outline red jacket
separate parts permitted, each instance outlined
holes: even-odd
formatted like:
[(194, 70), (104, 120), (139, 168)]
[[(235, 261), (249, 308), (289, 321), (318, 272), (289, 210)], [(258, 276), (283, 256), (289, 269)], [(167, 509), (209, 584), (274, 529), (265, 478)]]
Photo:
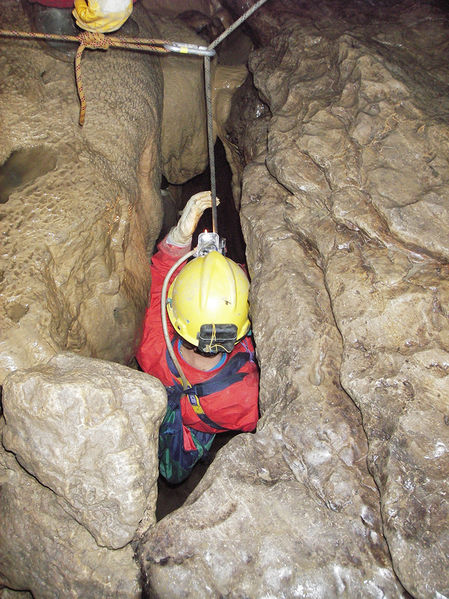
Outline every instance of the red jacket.
[[(174, 382), (166, 360), (166, 343), (163, 335), (160, 308), (160, 296), (164, 279), (168, 271), (178, 259), (189, 251), (188, 247), (179, 247), (170, 245), (164, 240), (158, 245), (158, 252), (152, 257), (151, 272), (152, 280), (151, 285), (150, 304), (146, 311), (142, 340), (135, 356), (144, 371), (156, 377), (167, 387), (172, 386)], [(253, 361), (249, 361), (238, 371), (248, 373), (242, 380), (221, 391), (200, 398), (201, 406), (210, 420), (227, 429), (250, 431), (255, 429), (258, 418), (258, 392), (259, 378), (257, 366)], [(225, 354), (225, 361), (211, 371), (200, 371), (184, 361), (178, 350), (178, 343), (174, 344), (175, 353), (188, 380), (191, 385), (205, 381), (217, 374), (227, 361), (238, 352), (246, 351), (253, 352), (254, 348), (250, 337), (247, 337), (236, 345), (230, 354)], [(181, 400), (181, 408), (183, 424), (198, 430), (210, 433), (223, 432), (205, 424), (193, 410), (188, 398), (184, 395)], [(168, 317), (167, 320), (170, 338), (173, 339), (176, 335)], [(183, 263), (173, 275), (172, 280), (183, 266)]]

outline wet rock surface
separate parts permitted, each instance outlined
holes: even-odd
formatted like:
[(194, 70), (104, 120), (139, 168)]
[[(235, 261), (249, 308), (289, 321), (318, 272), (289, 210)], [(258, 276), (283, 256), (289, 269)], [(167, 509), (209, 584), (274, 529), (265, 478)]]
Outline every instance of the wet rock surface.
[[(180, 184), (199, 174), (206, 168), (208, 161), (206, 118), (204, 95), (203, 62), (200, 57), (175, 54), (162, 57), (162, 63), (164, 84), (163, 107), (163, 134), (161, 142), (162, 160), (162, 172), (170, 184)], [(204, 45), (204, 40), (200, 37), (179, 18), (158, 16), (155, 21), (163, 39), (200, 45)]]
[[(444, 421), (448, 397), (442, 386), (448, 356), (449, 324), (445, 307), (448, 295), (446, 228), (448, 159), (445, 103), (429, 96), (448, 87), (437, 78), (428, 96), (425, 77), (420, 77), (424, 65), (408, 64), (402, 58), (412, 50), (389, 48), (388, 61), (375, 43), (342, 35), (335, 41), (294, 29), (268, 50), (257, 53), (251, 63), (258, 84), (274, 115), (269, 127), (266, 163), (270, 173), (292, 194), (286, 202), (292, 206), (284, 215), (287, 227), (310, 250), (322, 272), (337, 326), (343, 341), (343, 356), (339, 380), (360, 409), (369, 443), (369, 465), (381, 493), (384, 528), (396, 573), (409, 592), (421, 598), (449, 594), (447, 559), (449, 553), (447, 488), (449, 430)], [(285, 79), (280, 87), (290, 91), (281, 99), (274, 86), (279, 86), (279, 71), (271, 72), (266, 59), (271, 53)], [(287, 36), (289, 47), (297, 40), (302, 63), (297, 69), (295, 54), (286, 49)], [(415, 26), (425, 15), (407, 13), (404, 25)], [(437, 32), (442, 15), (434, 15)], [(430, 212), (443, 216), (441, 221), (430, 216)], [(429, 103), (424, 107), (422, 100), (427, 95)], [(319, 75), (310, 81), (309, 72)]]
[[(43, 52), (42, 42), (1, 38), (0, 72), (3, 83), (0, 101), (0, 119), (2, 124), (1, 175), (3, 195), (0, 210), (2, 253), (0, 261), (0, 381), (11, 371), (45, 361), (60, 350), (68, 349), (88, 355), (126, 363), (132, 358), (149, 283), (146, 249), (157, 238), (162, 216), (159, 192), (159, 152), (162, 105), (162, 77), (156, 57), (148, 54), (110, 50), (105, 52), (87, 50), (83, 55), (81, 71), (87, 102), (86, 120), (83, 128), (78, 125), (79, 103), (74, 80), (73, 63), (66, 62), (66, 54), (54, 48)], [(8, 1), (2, 4), (1, 28), (30, 31), (32, 25), (18, 2)], [(135, 11), (142, 31), (154, 35), (155, 28), (142, 6)]]

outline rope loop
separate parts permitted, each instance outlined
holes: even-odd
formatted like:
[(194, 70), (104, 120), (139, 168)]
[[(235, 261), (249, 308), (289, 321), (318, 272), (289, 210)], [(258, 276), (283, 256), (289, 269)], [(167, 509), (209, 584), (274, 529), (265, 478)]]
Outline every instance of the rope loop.
[[(161, 53), (167, 53), (171, 51), (168, 46), (180, 45), (165, 40), (115, 37), (111, 36), (107, 37), (101, 32), (95, 32), (83, 31), (77, 36), (18, 31), (14, 30), (9, 31), (0, 29), (0, 36), (37, 39), (70, 41), (79, 43), (75, 58), (75, 75), (80, 105), (79, 125), (83, 126), (85, 120), (86, 102), (81, 73), (81, 58), (85, 48), (106, 50), (110, 47), (123, 48), (134, 50)], [(211, 176), (211, 187), (213, 214), (213, 229), (216, 233), (216, 211), (215, 166), (213, 146), (212, 99), (212, 89), (210, 73), (210, 57), (207, 53), (204, 58), (206, 98), (208, 117), (208, 140)], [(268, 0), (257, 0), (257, 2), (206, 48), (210, 50), (214, 48), (237, 27)]]
[(84, 31), (78, 35), (78, 39), (81, 45), (89, 49), (101, 49), (106, 50), (109, 48), (110, 44), (108, 40), (103, 33), (99, 32), (94, 32)]

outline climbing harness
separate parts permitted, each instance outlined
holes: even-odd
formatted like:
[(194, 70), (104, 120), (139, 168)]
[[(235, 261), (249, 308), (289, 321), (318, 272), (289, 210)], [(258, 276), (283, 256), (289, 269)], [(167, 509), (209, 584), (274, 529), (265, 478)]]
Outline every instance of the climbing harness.
[[(186, 389), (182, 385), (167, 346), (167, 363), (173, 378), (173, 385), (167, 388), (167, 395), (168, 399), (167, 410), (159, 431), (159, 468), (163, 477), (170, 483), (180, 483), (189, 475), (192, 469), (199, 460), (207, 455), (215, 437), (215, 433), (208, 433), (183, 425), (180, 401), (183, 395), (187, 395), (192, 408), (203, 423), (221, 432), (232, 430), (219, 425), (209, 418), (201, 406), (200, 397), (204, 397), (223, 390), (236, 382), (240, 382), (248, 373), (239, 371), (246, 363), (252, 360), (252, 356), (246, 352), (238, 352), (211, 378)], [(172, 349), (176, 339), (169, 342)]]
[[(204, 423), (219, 430), (230, 430), (227, 428), (219, 425), (210, 419), (205, 413), (200, 402), (200, 398), (223, 390), (235, 382), (239, 382), (248, 374), (238, 372), (246, 363), (252, 359), (252, 354), (248, 352), (239, 352), (235, 354), (215, 376), (205, 382), (195, 384), (184, 390), (181, 378), (179, 377), (168, 348), (166, 357), (168, 366), (173, 377), (174, 387), (180, 394), (180, 397), (185, 394), (188, 398), (193, 410)], [(171, 342), (171, 347), (174, 348), (176, 337)]]

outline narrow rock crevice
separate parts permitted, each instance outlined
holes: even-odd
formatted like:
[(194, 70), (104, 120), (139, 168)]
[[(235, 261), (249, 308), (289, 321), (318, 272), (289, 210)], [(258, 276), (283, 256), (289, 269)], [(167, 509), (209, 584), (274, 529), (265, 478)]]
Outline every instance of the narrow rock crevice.
[[(2, 386), (0, 429), (0, 586), (31, 592), (36, 599), (59, 596), (137, 598), (143, 593), (155, 599), (230, 597), (376, 597), (430, 599), (449, 596), (448, 563), (449, 426), (447, 376), (449, 359), (448, 206), (449, 161), (447, 40), (449, 24), (447, 4), (431, 0), (400, 0), (396, 2), (268, 0), (221, 49), (213, 71), (217, 158), (225, 155), (230, 167), (217, 160), (218, 196), (238, 207), (231, 218), (219, 213), (219, 233), (227, 239), (230, 258), (246, 263), (251, 279), (251, 316), (261, 374), (259, 423), (256, 434), (217, 435), (211, 463), (201, 463), (185, 486), (158, 488), (157, 432), (165, 410), (165, 393), (159, 382), (127, 365), (135, 350), (150, 282), (148, 262), (162, 222), (160, 182), (173, 197), (172, 224), (190, 195), (209, 188), (202, 62), (191, 56), (155, 56), (117, 50), (83, 53), (83, 75), (88, 101), (86, 123), (81, 130), (72, 66), (60, 57), (61, 49), (32, 41), (2, 39), (0, 119), (4, 128), (0, 164), (11, 166), (11, 177), (2, 176), (0, 282), (0, 382)], [(130, 31), (138, 24), (139, 35), (203, 44), (210, 41), (244, 11), (241, 1), (169, 3), (140, 0), (134, 5)], [(3, 0), (0, 28), (30, 30), (34, 25), (23, 9), (31, 3)], [(209, 214), (199, 228), (210, 228)]]

